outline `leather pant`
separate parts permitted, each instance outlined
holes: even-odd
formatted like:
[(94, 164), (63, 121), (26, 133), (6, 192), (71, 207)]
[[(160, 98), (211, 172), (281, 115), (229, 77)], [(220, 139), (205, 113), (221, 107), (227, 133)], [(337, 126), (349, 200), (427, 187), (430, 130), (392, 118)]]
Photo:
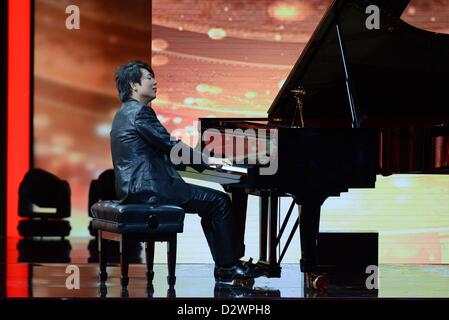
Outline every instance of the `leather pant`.
[(224, 192), (201, 186), (189, 184), (191, 195), (190, 199), (182, 205), (186, 213), (197, 213), (201, 218), (201, 224), (205, 235), (213, 258), (216, 266), (233, 266), (239, 259), (244, 256), (244, 243), (240, 242), (243, 237), (237, 237), (230, 197)]

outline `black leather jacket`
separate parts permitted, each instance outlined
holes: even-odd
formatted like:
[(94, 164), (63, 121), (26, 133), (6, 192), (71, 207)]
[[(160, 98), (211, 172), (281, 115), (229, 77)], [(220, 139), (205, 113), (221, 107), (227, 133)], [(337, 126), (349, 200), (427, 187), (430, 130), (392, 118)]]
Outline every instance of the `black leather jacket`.
[[(182, 142), (173, 139), (159, 121), (153, 109), (135, 100), (131, 99), (123, 103), (113, 120), (112, 129), (110, 134), (112, 158), (115, 174), (115, 186), (118, 199), (123, 203), (138, 203), (171, 204), (179, 205), (186, 202), (190, 197), (189, 185), (183, 180), (170, 160), (170, 152), (173, 146)], [(192, 165), (196, 170), (201, 171), (205, 169), (206, 165), (204, 162), (197, 165)], [(192, 154), (197, 152), (184, 144)]]

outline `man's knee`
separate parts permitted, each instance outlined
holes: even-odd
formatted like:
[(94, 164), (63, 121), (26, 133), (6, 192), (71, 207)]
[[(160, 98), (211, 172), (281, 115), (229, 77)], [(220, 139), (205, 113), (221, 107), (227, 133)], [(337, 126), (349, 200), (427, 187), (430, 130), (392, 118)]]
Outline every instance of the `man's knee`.
[(230, 196), (227, 193), (223, 192), (218, 192), (217, 195), (217, 202), (219, 202), (221, 206), (222, 206), (225, 208), (231, 208), (231, 204), (232, 204)]

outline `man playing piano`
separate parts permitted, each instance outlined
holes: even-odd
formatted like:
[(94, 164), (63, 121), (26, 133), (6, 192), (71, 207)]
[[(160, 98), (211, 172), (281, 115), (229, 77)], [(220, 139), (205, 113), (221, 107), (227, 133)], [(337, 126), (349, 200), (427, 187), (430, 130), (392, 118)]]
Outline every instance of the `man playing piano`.
[(244, 254), (244, 243), (237, 243), (241, 237), (236, 237), (230, 197), (226, 193), (200, 186), (186, 183), (177, 172), (170, 158), (170, 151), (176, 145), (192, 155), (189, 159), (194, 159), (193, 155), (202, 160), (200, 164), (186, 164), (201, 172), (210, 165), (220, 166), (232, 163), (227, 159), (205, 157), (179, 140), (173, 139), (159, 121), (154, 111), (149, 104), (156, 97), (157, 85), (152, 68), (143, 61), (132, 61), (118, 68), (115, 79), (118, 92), (122, 105), (114, 117), (111, 132), (111, 149), (116, 181), (116, 194), (122, 203), (138, 203), (169, 204), (181, 206), (187, 212), (198, 213), (201, 218), (201, 224), (215, 263), (214, 275), (217, 282), (228, 282), (253, 278), (259, 275), (252, 264), (239, 260)]

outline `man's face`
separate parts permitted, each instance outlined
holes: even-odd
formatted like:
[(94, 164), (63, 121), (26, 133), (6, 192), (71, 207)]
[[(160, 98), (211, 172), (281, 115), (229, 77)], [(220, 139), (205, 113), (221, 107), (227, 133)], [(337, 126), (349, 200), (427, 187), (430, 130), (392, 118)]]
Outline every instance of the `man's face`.
[(137, 91), (137, 94), (142, 97), (147, 98), (151, 101), (155, 99), (156, 98), (157, 86), (157, 81), (153, 78), (148, 70), (141, 68), (141, 84), (135, 83), (134, 86)]

